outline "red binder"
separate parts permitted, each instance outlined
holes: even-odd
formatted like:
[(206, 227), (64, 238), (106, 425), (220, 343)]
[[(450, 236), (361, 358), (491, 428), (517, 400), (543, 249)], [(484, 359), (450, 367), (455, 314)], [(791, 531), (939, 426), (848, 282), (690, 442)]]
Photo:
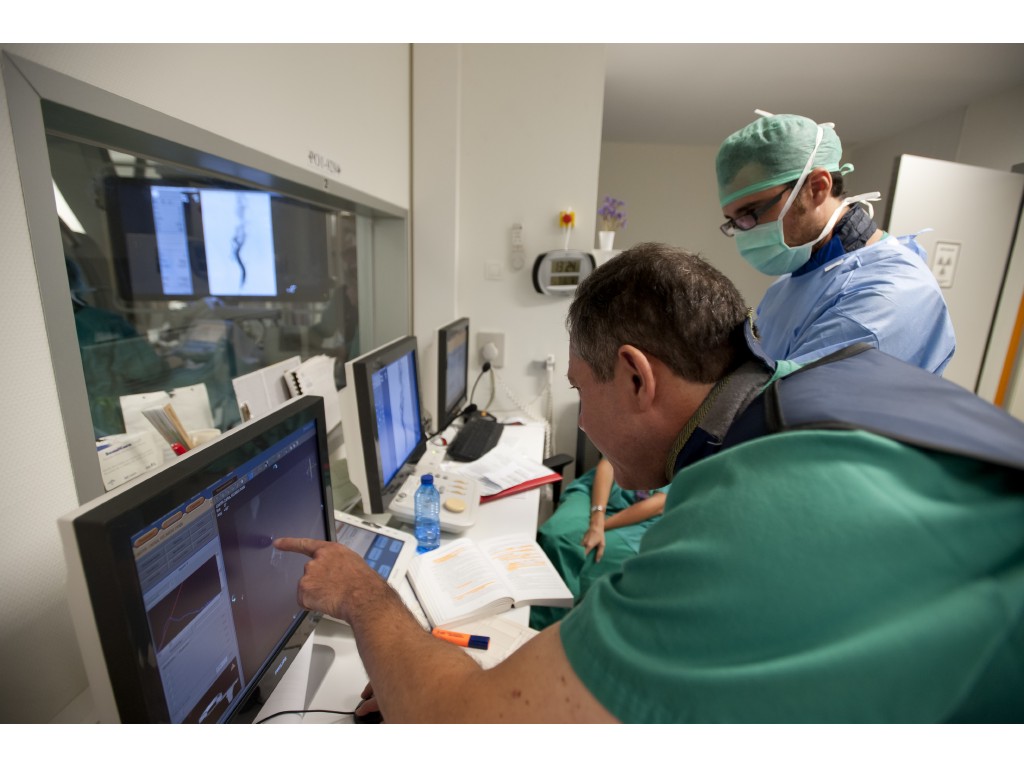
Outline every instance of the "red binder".
[(548, 484), (560, 481), (564, 478), (559, 474), (553, 472), (549, 474), (529, 480), (498, 492), (494, 494), (480, 497), (480, 504), (484, 503), (512, 495)]

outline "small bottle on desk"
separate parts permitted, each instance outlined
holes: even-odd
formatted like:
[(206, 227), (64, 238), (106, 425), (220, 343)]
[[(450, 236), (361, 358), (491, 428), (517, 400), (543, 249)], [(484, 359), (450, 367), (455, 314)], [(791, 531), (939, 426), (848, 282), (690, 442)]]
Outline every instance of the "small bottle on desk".
[(421, 478), (421, 484), (414, 496), (414, 522), (418, 553), (423, 553), (436, 549), (440, 542), (440, 495), (434, 484), (432, 474), (424, 474)]

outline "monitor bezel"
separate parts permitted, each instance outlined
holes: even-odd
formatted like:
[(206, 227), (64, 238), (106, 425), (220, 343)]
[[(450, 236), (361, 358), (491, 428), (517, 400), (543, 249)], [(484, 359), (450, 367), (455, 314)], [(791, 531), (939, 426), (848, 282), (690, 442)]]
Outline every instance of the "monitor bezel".
[[(236, 467), (312, 421), (315, 425), (323, 505), (324, 540), (336, 540), (326, 424), (322, 397), (304, 396), (289, 402), (261, 419), (246, 423), (130, 484), (102, 496), (61, 519), (60, 523), (69, 570), (69, 602), (100, 722), (170, 722), (153, 648), (132, 550), (133, 536), (168, 513), (167, 499), (184, 499), (207, 488), (213, 473), (224, 473), (225, 459)], [(247, 722), (257, 714), (259, 704), (279, 681), (318, 622), (321, 614), (301, 609), (297, 602), (294, 620), (231, 707), (229, 722)]]
[[(346, 439), (358, 443), (355, 451), (348, 451), (350, 474), (363, 498), (363, 511), (372, 514), (382, 514), (386, 511), (401, 483), (401, 471), (389, 484), (384, 483), (379, 434), (373, 399), (372, 374), (412, 352), (413, 358), (413, 372), (415, 380), (415, 392), (419, 413), (419, 441), (403, 463), (416, 463), (426, 450), (426, 436), (422, 424), (423, 414), (419, 380), (418, 344), (416, 337), (410, 335), (396, 339), (346, 363), (347, 387), (350, 391), (349, 398), (356, 411), (351, 415), (356, 435), (348, 431)], [(352, 467), (352, 461), (358, 462), (360, 466)], [(360, 486), (359, 480), (365, 481), (365, 488)]]
[[(437, 336), (437, 371), (438, 375), (437, 396), (437, 420), (436, 431), (440, 432), (449, 426), (459, 415), (464, 407), (468, 404), (469, 394), (468, 382), (469, 376), (470, 322), (469, 317), (462, 317), (438, 329)], [(466, 368), (462, 396), (449, 408), (447, 403), (448, 399), (447, 377), (448, 367), (448, 341), (454, 334), (465, 331), (466, 357)]]

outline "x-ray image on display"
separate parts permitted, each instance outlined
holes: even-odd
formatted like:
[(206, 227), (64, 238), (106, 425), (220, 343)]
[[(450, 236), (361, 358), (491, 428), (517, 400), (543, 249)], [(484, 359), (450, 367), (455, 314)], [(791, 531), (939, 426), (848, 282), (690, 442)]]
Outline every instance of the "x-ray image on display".
[(379, 439), (379, 450), (385, 483), (390, 482), (419, 441), (420, 437), (418, 395), (414, 368), (415, 362), (412, 354), (408, 354), (373, 374), (373, 388)]
[(121, 296), (127, 301), (207, 298), (303, 301), (327, 301), (338, 287), (328, 266), (340, 238), (337, 212), (268, 191), (194, 183), (117, 177), (105, 181), (106, 208), (114, 255), (114, 268)]
[(229, 190), (201, 190), (200, 195), (205, 248), (210, 294), (226, 296), (275, 296), (277, 292), (276, 271), (270, 197), (267, 193)]

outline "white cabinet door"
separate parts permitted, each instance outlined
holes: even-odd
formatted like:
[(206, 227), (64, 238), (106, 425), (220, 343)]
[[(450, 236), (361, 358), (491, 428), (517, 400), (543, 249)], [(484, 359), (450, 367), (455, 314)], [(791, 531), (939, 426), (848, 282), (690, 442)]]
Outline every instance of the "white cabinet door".
[[(993, 400), (998, 374), (989, 375), (989, 370), (1002, 369), (1008, 350), (995, 344), (986, 356), (1014, 242), (1024, 187), (1024, 175), (911, 155), (901, 155), (887, 229), (896, 236), (921, 232), (919, 241), (929, 254), (929, 264), (940, 283), (953, 321), (957, 346), (954, 356), (944, 373), (944, 377)], [(1020, 286), (1012, 296), (1009, 289), (1002, 310), (1011, 302), (1014, 316), (1020, 300)], [(987, 375), (982, 377), (983, 364)]]

